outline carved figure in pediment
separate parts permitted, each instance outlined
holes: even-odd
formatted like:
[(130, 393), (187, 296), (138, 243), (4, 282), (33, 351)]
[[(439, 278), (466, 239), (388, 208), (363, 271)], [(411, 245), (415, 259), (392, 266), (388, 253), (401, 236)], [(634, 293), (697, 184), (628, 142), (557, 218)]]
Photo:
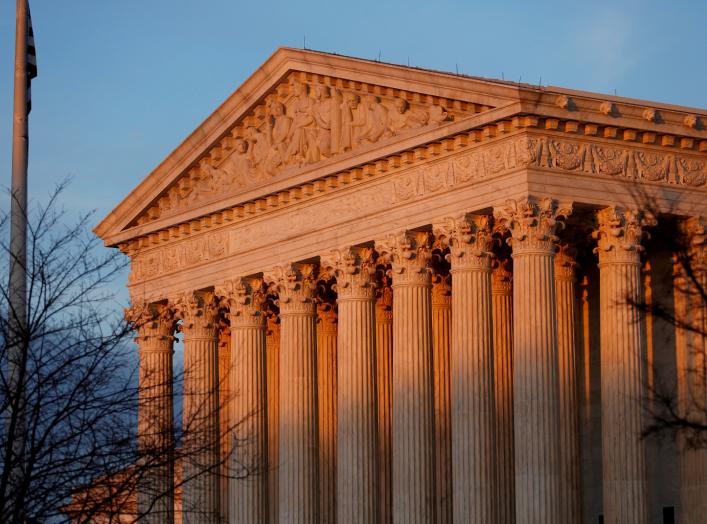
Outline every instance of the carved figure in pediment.
[(341, 123), (342, 129), (341, 133), (340, 146), (341, 151), (347, 151), (353, 149), (357, 143), (357, 139), (359, 135), (359, 129), (365, 124), (365, 120), (361, 116), (359, 109), (359, 97), (354, 93), (348, 92), (344, 92), (342, 97), (341, 116)]
[(378, 97), (371, 95), (365, 95), (360, 108), (362, 114), (363, 120), (358, 136), (358, 143), (365, 144), (373, 143), (379, 140), (387, 128), (388, 110), (379, 101)]
[(314, 85), (313, 92), (312, 115), (316, 125), (316, 129), (313, 135), (313, 140), (310, 146), (316, 148), (316, 152), (311, 155), (318, 160), (321, 157), (328, 158), (331, 153), (332, 115), (332, 100), (329, 94), (329, 87), (321, 85)]
[(245, 136), (247, 141), (248, 159), (253, 167), (253, 171), (256, 179), (262, 179), (271, 176), (272, 172), (268, 170), (268, 165), (267, 161), (271, 150), (271, 144), (269, 138), (269, 133), (264, 133), (254, 126), (250, 126), (245, 129)]
[(388, 111), (388, 133), (393, 136), (404, 130), (421, 127), (427, 124), (429, 117), (425, 111), (411, 109), (408, 102), (403, 98), (397, 98), (393, 100), (393, 108)]
[(318, 160), (318, 158), (311, 158), (315, 152), (313, 150), (308, 156), (309, 148), (310, 127), (314, 122), (314, 118), (312, 112), (312, 101), (308, 94), (308, 85), (301, 82), (293, 81), (294, 96), (290, 108), (292, 112), (292, 121), (289, 136), (289, 146), (287, 150), (287, 158), (295, 163), (302, 164)]
[(428, 111), (429, 115), (429, 123), (438, 125), (444, 122), (452, 119), (451, 115), (440, 106), (431, 106)]
[[(240, 186), (246, 184), (250, 177), (252, 170), (252, 164), (248, 155), (248, 143), (241, 138), (235, 138), (233, 151), (215, 171), (226, 174), (226, 178), (224, 186)], [(214, 178), (220, 177), (220, 175), (215, 175)]]
[(267, 173), (272, 174), (278, 167), (286, 162), (288, 144), (287, 139), (291, 129), (292, 119), (284, 113), (286, 113), (285, 107), (281, 102), (275, 101), (271, 101), (269, 105), (269, 114), (266, 123), (266, 131), (269, 136), (269, 141), (271, 148), (265, 160), (266, 164), (264, 168)]

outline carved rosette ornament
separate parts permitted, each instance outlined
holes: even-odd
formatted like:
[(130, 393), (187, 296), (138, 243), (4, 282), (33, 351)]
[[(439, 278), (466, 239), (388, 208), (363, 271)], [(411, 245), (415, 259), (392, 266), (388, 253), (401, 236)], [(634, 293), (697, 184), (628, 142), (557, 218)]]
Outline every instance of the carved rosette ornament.
[(559, 203), (548, 197), (538, 199), (531, 197), (519, 200), (507, 200), (505, 205), (494, 208), (494, 216), (500, 229), (506, 229), (510, 231), (511, 236), (508, 242), (512, 246), (514, 255), (525, 252), (547, 252), (554, 253), (557, 240), (556, 233), (557, 228), (564, 226), (560, 218), (568, 217), (572, 210), (572, 203)]
[(642, 240), (648, 237), (647, 233), (643, 231), (643, 227), (655, 225), (656, 221), (651, 217), (646, 217), (639, 211), (635, 209), (622, 209), (613, 206), (597, 211), (598, 228), (591, 234), (597, 241), (597, 246), (594, 251), (599, 256), (599, 265), (610, 263), (628, 263), (640, 265), (640, 254), (644, 249), (641, 245)]
[(449, 247), (450, 252), (449, 257), (452, 272), (462, 269), (491, 269), (492, 249), (494, 242), (490, 225), (491, 217), (484, 215), (465, 215), (457, 218), (447, 218), (441, 223), (434, 226), (434, 233), (441, 244)]
[(430, 285), (431, 279), (429, 266), (432, 254), (432, 237), (429, 232), (419, 231), (403, 231), (376, 242), (376, 248), (383, 260), (391, 264), (391, 271), (394, 288), (407, 285)]
[(216, 295), (221, 298), (221, 303), (228, 308), (230, 321), (232, 330), (235, 326), (264, 327), (266, 319), (265, 304), (266, 297), (263, 280), (259, 278), (240, 278), (227, 281), (215, 290)]
[(350, 247), (348, 248), (334, 250), (321, 258), (321, 268), (336, 277), (336, 291), (339, 299), (356, 298), (371, 299), (375, 292), (375, 279), (376, 269), (373, 248), (358, 248)]
[(280, 310), (280, 317), (290, 314), (315, 314), (315, 293), (317, 288), (316, 265), (307, 263), (290, 263), (281, 266), (277, 266), (264, 274), (264, 280), (273, 292), (279, 295), (278, 303)]

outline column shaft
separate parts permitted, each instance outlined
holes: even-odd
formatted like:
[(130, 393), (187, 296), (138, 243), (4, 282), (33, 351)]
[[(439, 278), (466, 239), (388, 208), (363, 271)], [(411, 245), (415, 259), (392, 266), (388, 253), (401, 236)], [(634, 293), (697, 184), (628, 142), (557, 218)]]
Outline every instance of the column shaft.
[(452, 320), (452, 305), (450, 275), (437, 274), (433, 277), (432, 298), (432, 335), (433, 357), (434, 392), (435, 460), (436, 500), (436, 524), (446, 524), (452, 522), (452, 449), (450, 371), (450, 340)]
[(337, 398), (337, 521), (343, 523), (378, 524), (379, 496), (377, 444), (377, 402), (376, 393), (374, 291), (372, 278), (375, 271), (371, 248), (350, 248), (335, 251), (322, 259), (322, 265), (335, 275), (338, 295)]
[(430, 256), (430, 240), (428, 232), (407, 232), (392, 237), (376, 245), (382, 253), (389, 254), (392, 263), (394, 312), (393, 319), (393, 418), (392, 422), (393, 480), (392, 498), (393, 504), (393, 522), (402, 524), (427, 523), (434, 521), (434, 498), (435, 494), (434, 467), (433, 388), (431, 314), (431, 282), (427, 266)]
[(318, 308), (317, 333), (317, 385), (319, 441), (320, 524), (327, 524), (336, 522), (337, 444), (337, 323), (334, 305), (329, 303), (319, 303)]
[(231, 372), (231, 351), (232, 339), (230, 330), (227, 326), (223, 326), (219, 334), (218, 358), (219, 374), (219, 429), (221, 434), (220, 443), (220, 458), (221, 462), (220, 475), (220, 498), (221, 514), (223, 521), (228, 522), (229, 509), (229, 478), (231, 474), (232, 433), (231, 420)]
[(279, 294), (281, 330), (280, 373), (280, 441), (278, 474), (279, 478), (279, 521), (295, 524), (313, 524), (319, 522), (318, 432), (317, 426), (316, 369), (316, 313), (313, 297), (315, 288), (314, 267), (309, 264), (279, 266), (271, 273), (266, 273), (266, 279)]
[[(683, 231), (688, 249), (687, 258), (678, 260), (675, 287), (675, 318), (680, 324), (676, 330), (676, 356), (678, 376), (678, 408), (681, 415), (702, 425), (707, 423), (705, 408), (707, 401), (707, 304), (701, 291), (707, 290), (707, 247), (704, 222), (697, 218), (689, 218), (683, 225)], [(680, 524), (695, 524), (702, 521), (707, 513), (707, 451), (704, 447), (691, 445), (690, 438), (695, 435), (682, 433), (677, 436), (680, 454), (680, 495), (679, 520)], [(686, 275), (688, 267), (691, 271), (691, 276)]]
[(279, 493), (278, 489), (279, 467), (279, 417), (280, 401), (279, 390), (280, 368), (279, 364), (280, 356), (280, 331), (279, 318), (270, 310), (267, 318), (266, 351), (267, 424), (268, 446), (267, 453), (268, 461), (267, 465), (268, 491), (268, 514), (270, 524), (278, 524), (279, 512)]
[(380, 500), (380, 523), (385, 524), (390, 524), (392, 520), (392, 387), (393, 314), (392, 309), (392, 289), (388, 278), (383, 276), (383, 282), (377, 293), (376, 310), (376, 357), (378, 416), (378, 445)]
[(266, 366), (265, 297), (262, 280), (254, 278), (240, 278), (227, 283), (216, 292), (221, 294), (229, 310), (232, 348), (230, 352), (231, 358), (229, 378), (232, 395), (227, 404), (230, 408), (230, 420), (232, 425), (227, 432), (230, 438), (229, 489), (228, 523), (265, 523), (267, 518), (267, 453)]
[(497, 522), (494, 397), (491, 283), (491, 252), (492, 240), (488, 216), (463, 216), (455, 219), (447, 219), (445, 223), (435, 226), (435, 233), (441, 242), (449, 245), (450, 253), (452, 284), (451, 306), (452, 310), (452, 337), (450, 357), (451, 377), (453, 487), (454, 521), (479, 524)]
[(555, 257), (555, 278), (557, 310), (558, 355), (560, 415), (560, 501), (561, 521), (568, 524), (579, 523), (581, 519), (581, 499), (579, 427), (577, 367), (575, 334), (576, 302), (574, 261), (568, 252), (568, 248), (562, 245)]
[(215, 524), (220, 522), (220, 448), (217, 347), (218, 343), (217, 306), (212, 293), (191, 293), (180, 297), (175, 305), (183, 320), (182, 327), (184, 335), (184, 373), (183, 428), (183, 451), (182, 519), (184, 524)]
[(492, 301), (494, 380), (496, 425), (496, 444), (498, 519), (500, 524), (513, 524), (515, 520), (514, 459), (513, 412), (513, 373), (512, 356), (513, 322), (511, 272), (506, 269), (505, 264), (498, 263), (492, 274)]
[(145, 471), (138, 485), (138, 512), (143, 516), (143, 521), (151, 524), (174, 523), (174, 473), (173, 404), (173, 375), (172, 364), (173, 326), (174, 322), (168, 309), (163, 306), (139, 304), (126, 311), (126, 317), (135, 327), (139, 335), (136, 340), (139, 348), (138, 441), (139, 462)]
[(641, 225), (638, 213), (607, 208), (598, 213), (599, 227), (597, 231), (600, 275), (601, 412), (604, 522), (608, 524), (642, 524), (647, 522), (646, 507), (646, 487), (644, 445), (641, 439), (642, 419), (642, 403), (644, 399), (644, 361), (642, 353), (644, 336), (641, 314), (636, 304), (640, 304), (642, 283), (640, 260)]
[(560, 410), (558, 392), (557, 320), (556, 315), (554, 273), (555, 230), (558, 216), (567, 214), (568, 210), (558, 209), (551, 199), (529, 199), (522, 201), (509, 201), (504, 208), (495, 209), (495, 216), (510, 229), (513, 261), (513, 374), (515, 457), (516, 520), (517, 524), (541, 522), (549, 524), (562, 522), (559, 516), (560, 494), (559, 445)]

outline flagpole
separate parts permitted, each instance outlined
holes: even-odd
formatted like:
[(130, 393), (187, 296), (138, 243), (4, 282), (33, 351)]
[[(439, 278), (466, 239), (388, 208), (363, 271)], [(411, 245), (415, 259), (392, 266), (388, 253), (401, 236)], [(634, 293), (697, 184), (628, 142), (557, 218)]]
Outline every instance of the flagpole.
[(27, 53), (28, 31), (28, 11), (27, 0), (17, 0), (14, 91), (12, 165), (10, 235), (10, 267), (8, 293), (9, 297), (9, 319), (8, 369), (10, 393), (13, 398), (8, 437), (12, 440), (12, 472), (13, 482), (22, 478), (25, 448), (24, 390), (27, 342), (26, 332), (27, 322), (27, 288), (26, 275), (27, 247), (27, 179), (28, 155), (28, 125), (27, 102), (28, 94)]
[(15, 316), (22, 327), (26, 321), (26, 260), (27, 218), (27, 177), (28, 157), (27, 70), (27, 0), (17, 0), (16, 41), (14, 89), (13, 135), (11, 197), (10, 275), (9, 296), (11, 308), (15, 311)]

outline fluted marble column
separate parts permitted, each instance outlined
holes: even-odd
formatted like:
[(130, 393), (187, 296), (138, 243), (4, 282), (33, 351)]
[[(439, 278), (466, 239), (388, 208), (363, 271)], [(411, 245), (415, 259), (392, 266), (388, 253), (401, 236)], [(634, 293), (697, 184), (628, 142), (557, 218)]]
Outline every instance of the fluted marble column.
[(377, 402), (376, 393), (374, 282), (375, 267), (372, 248), (347, 248), (331, 252), (322, 258), (322, 266), (336, 278), (339, 329), (337, 351), (338, 366), (337, 379), (337, 509), (336, 518), (339, 523), (377, 524), (379, 517), (379, 485), (377, 447)]
[(560, 207), (550, 198), (537, 199), (529, 198), (520, 201), (510, 200), (505, 205), (494, 209), (495, 218), (510, 231), (514, 273), (513, 298), (514, 331), (513, 344), (513, 384), (514, 406), (516, 523), (540, 523), (559, 524), (560, 490), (559, 445), (560, 408), (558, 396), (558, 362), (554, 270), (555, 234), (558, 216), (569, 214), (569, 209)]
[[(435, 462), (435, 502), (436, 524), (452, 523), (452, 467), (450, 365), (450, 344), (452, 317), (451, 304), (451, 275), (444, 273), (433, 273), (432, 278), (432, 298), (431, 302), (432, 322), (433, 370), (434, 382), (433, 390), (434, 402)], [(435, 263), (435, 271), (440, 268)], [(435, 254), (433, 258), (440, 256)]]
[(316, 311), (314, 297), (316, 285), (315, 266), (311, 264), (288, 264), (277, 267), (265, 274), (265, 279), (279, 296), (281, 341), (280, 346), (280, 387), (279, 465), (278, 469), (279, 485), (279, 521), (293, 524), (319, 523), (319, 493), (316, 382)]
[(497, 523), (497, 502), (494, 405), (491, 276), (491, 254), (492, 240), (488, 217), (467, 215), (449, 219), (435, 226), (435, 233), (440, 241), (449, 246), (452, 278), (452, 340), (450, 356), (451, 378), (453, 487), (454, 522), (479, 523)]
[(337, 315), (334, 302), (318, 302), (317, 307), (317, 380), (318, 419), (319, 449), (320, 517), (320, 524), (328, 524), (336, 522), (337, 447)]
[(593, 235), (597, 238), (600, 276), (601, 406), (603, 494), (603, 511), (605, 524), (642, 524), (647, 522), (645, 464), (644, 445), (641, 439), (642, 417), (642, 404), (645, 394), (642, 350), (645, 334), (640, 312), (636, 304), (640, 304), (642, 287), (640, 254), (642, 247), (640, 243), (643, 236), (641, 214), (635, 210), (623, 210), (612, 207), (597, 212), (598, 228)]
[(266, 366), (265, 297), (263, 281), (258, 278), (239, 278), (227, 282), (215, 292), (223, 297), (223, 303), (227, 306), (231, 333), (231, 355), (230, 390), (233, 394), (228, 403), (232, 425), (229, 432), (231, 448), (229, 470), (229, 502), (228, 507), (229, 523), (265, 523), (267, 516), (267, 443)]
[(495, 260), (492, 275), (492, 296), (494, 383), (496, 444), (498, 519), (499, 524), (513, 524), (515, 520), (515, 493), (513, 415), (513, 376), (512, 353), (513, 331), (512, 274), (509, 269), (510, 260)]
[(231, 473), (231, 456), (232, 446), (230, 402), (231, 398), (230, 392), (231, 348), (232, 342), (230, 328), (224, 324), (220, 326), (219, 333), (218, 356), (219, 380), (219, 419), (220, 441), (220, 458), (221, 462), (220, 475), (220, 503), (222, 520), (228, 523), (229, 489), (229, 477)]
[(138, 513), (144, 516), (143, 521), (150, 524), (174, 523), (174, 494), (173, 377), (172, 360), (175, 322), (169, 309), (165, 305), (140, 303), (126, 310), (126, 318), (138, 332), (137, 340), (139, 355), (138, 449), (140, 463), (146, 470), (138, 485)]
[(379, 270), (379, 285), (376, 291), (376, 309), (375, 313), (376, 325), (376, 346), (378, 425), (379, 483), (380, 489), (380, 523), (385, 524), (390, 524), (392, 520), (392, 378), (393, 322), (393, 298), (390, 277), (383, 274)]
[(218, 338), (218, 305), (213, 293), (207, 292), (184, 293), (174, 301), (175, 310), (182, 321), (182, 329), (184, 336), (184, 375), (183, 426), (183, 451), (182, 519), (184, 524), (215, 524), (220, 522), (220, 495), (219, 472), (220, 454), (218, 364), (217, 356)]
[(555, 256), (555, 280), (557, 311), (558, 355), (560, 414), (560, 502), (561, 522), (569, 524), (579, 523), (581, 519), (581, 498), (579, 423), (577, 365), (575, 333), (576, 305), (575, 280), (575, 263), (572, 247), (562, 244)]
[(392, 432), (393, 482), (392, 498), (393, 504), (393, 522), (409, 524), (434, 522), (434, 498), (435, 494), (434, 473), (433, 383), (432, 364), (431, 303), (431, 278), (428, 266), (431, 254), (431, 238), (428, 232), (406, 231), (389, 237), (376, 243), (377, 250), (389, 259), (392, 266), (392, 279), (394, 311), (393, 320), (393, 411)]
[[(683, 230), (687, 247), (687, 257), (678, 259), (675, 292), (676, 319), (686, 327), (679, 326), (676, 335), (676, 356), (678, 372), (678, 398), (679, 414), (700, 424), (706, 424), (705, 409), (707, 405), (707, 389), (705, 371), (707, 364), (707, 349), (705, 335), (707, 331), (707, 305), (699, 289), (707, 290), (707, 245), (704, 218), (692, 217), (683, 222)], [(690, 445), (689, 434), (680, 434), (678, 440), (680, 455), (680, 495), (679, 520), (680, 524), (695, 524), (701, 522), (707, 514), (707, 450), (703, 447)], [(688, 267), (692, 275), (687, 274)]]
[(275, 312), (273, 305), (269, 303), (267, 314), (266, 341), (266, 376), (267, 404), (268, 466), (267, 470), (268, 484), (268, 521), (272, 524), (278, 524), (279, 520), (279, 419), (280, 400), (279, 391), (280, 369), (279, 363), (280, 359), (280, 329), (279, 318)]

